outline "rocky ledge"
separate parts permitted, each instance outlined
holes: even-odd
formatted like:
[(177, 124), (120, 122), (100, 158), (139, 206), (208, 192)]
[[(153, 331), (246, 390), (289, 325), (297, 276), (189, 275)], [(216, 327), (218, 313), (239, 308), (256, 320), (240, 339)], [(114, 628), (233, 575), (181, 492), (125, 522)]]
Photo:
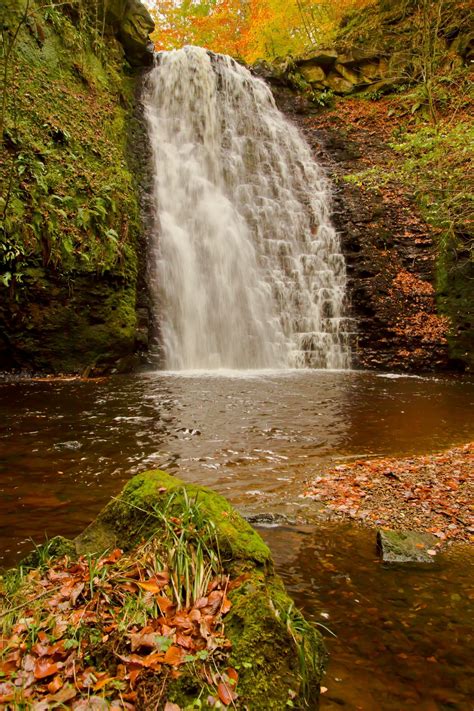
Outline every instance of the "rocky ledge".
[(112, 28), (124, 48), (126, 56), (132, 66), (140, 66), (152, 64), (153, 59), (153, 45), (149, 36), (154, 29), (154, 22), (145, 6), (138, 0), (114, 0), (106, 5), (106, 17), (108, 26)]

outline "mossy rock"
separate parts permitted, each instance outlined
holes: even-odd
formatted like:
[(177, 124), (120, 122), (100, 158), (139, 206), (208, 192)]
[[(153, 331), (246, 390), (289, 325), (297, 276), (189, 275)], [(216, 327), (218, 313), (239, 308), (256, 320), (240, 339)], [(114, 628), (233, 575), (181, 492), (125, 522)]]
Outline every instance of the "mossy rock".
[(322, 49), (313, 52), (308, 56), (301, 58), (296, 61), (296, 65), (301, 68), (312, 66), (318, 66), (326, 68), (329, 68), (334, 65), (338, 58), (338, 53), (333, 49), (328, 49), (326, 50)]
[(326, 75), (324, 71), (320, 66), (314, 65), (309, 65), (301, 67), (300, 72), (304, 79), (311, 84), (324, 81)]
[(118, 36), (123, 45), (128, 59), (131, 64), (135, 66), (140, 66), (151, 64), (153, 60), (153, 44), (149, 38), (150, 33), (156, 28), (154, 22), (145, 6), (140, 3), (139, 0), (129, 0), (119, 29)]
[(360, 76), (356, 71), (341, 63), (336, 63), (334, 69), (345, 79), (352, 84), (357, 85), (360, 81)]
[[(168, 515), (179, 517), (189, 501), (198, 501), (203, 517), (215, 527), (216, 541), (227, 571), (233, 580), (245, 574), (242, 584), (230, 593), (232, 608), (225, 618), (225, 631), (232, 644), (230, 663), (239, 673), (237, 708), (257, 710), (271, 709), (276, 711), (288, 708), (288, 701), (295, 708), (318, 708), (319, 686), (326, 654), (320, 635), (295, 608), (274, 568), (269, 549), (260, 537), (224, 498), (202, 487), (185, 483), (157, 469), (135, 476), (126, 486), (120, 496), (110, 502), (90, 525), (74, 540), (77, 554), (99, 553), (116, 546), (128, 551), (141, 540), (160, 535), (160, 520), (156, 512), (166, 509)], [(199, 691), (196, 678), (184, 674), (167, 689), (168, 699), (185, 708), (195, 699)]]
[(330, 72), (326, 79), (326, 83), (329, 88), (335, 93), (344, 95), (352, 92), (354, 87), (353, 83), (335, 72)]

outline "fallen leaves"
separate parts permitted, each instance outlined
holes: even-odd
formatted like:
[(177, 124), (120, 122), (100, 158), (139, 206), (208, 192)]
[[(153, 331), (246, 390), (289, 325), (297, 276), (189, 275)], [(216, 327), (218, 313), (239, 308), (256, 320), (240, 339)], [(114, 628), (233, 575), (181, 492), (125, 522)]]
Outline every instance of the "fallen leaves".
[[(245, 577), (232, 581), (223, 573), (214, 575), (198, 598), (185, 607), (182, 599), (176, 599), (175, 588), (184, 585), (184, 579), (178, 581), (159, 560), (160, 548), (149, 542), (125, 554), (119, 548), (99, 559), (80, 557), (75, 562), (65, 557), (51, 562), (47, 569), (30, 571), (10, 608), (16, 612), (7, 635), (0, 637), (0, 708), (13, 708), (13, 700), (39, 711), (60, 705), (71, 706), (75, 711), (107, 708), (131, 711), (135, 710), (141, 683), (149, 684), (152, 674), (159, 678), (160, 695), (166, 693), (166, 679), (178, 678), (184, 665), (191, 663), (194, 674), (200, 674), (214, 704), (232, 705), (237, 698), (238, 672), (233, 668), (219, 672), (219, 666), (226, 661), (231, 646), (224, 633), (222, 620), (232, 607), (226, 592), (244, 582)], [(179, 706), (166, 700), (166, 711), (179, 711)]]
[[(314, 478), (304, 495), (324, 502), (334, 515), (347, 516), (369, 523), (399, 529), (409, 529), (431, 533), (442, 541), (456, 540), (463, 541), (474, 541), (474, 518), (472, 505), (474, 490), (474, 442), (464, 446), (454, 448), (440, 454), (397, 459), (362, 460), (334, 467), (326, 475)], [(437, 554), (434, 549), (427, 552), (431, 555)]]
[(36, 663), (34, 667), (34, 673), (35, 679), (43, 679), (46, 677), (51, 676), (57, 673), (59, 669), (58, 664), (51, 662), (49, 658), (44, 659), (39, 659)]
[(235, 700), (237, 696), (229, 684), (224, 683), (226, 682), (220, 682), (217, 687), (217, 690), (219, 698), (226, 706), (231, 704)]

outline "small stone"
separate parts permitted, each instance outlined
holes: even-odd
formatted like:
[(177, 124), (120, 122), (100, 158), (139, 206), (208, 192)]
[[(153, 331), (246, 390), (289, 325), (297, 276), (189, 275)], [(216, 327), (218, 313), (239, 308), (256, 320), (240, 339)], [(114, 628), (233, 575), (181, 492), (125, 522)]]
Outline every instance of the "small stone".
[(73, 451), (78, 450), (82, 448), (82, 444), (78, 441), (64, 441), (66, 442), (61, 442), (54, 445), (55, 449), (64, 450), (69, 450)]
[(420, 533), (412, 531), (379, 530), (377, 533), (377, 546), (385, 563), (394, 564), (432, 564), (437, 552), (434, 547), (436, 544), (436, 539), (429, 534)]

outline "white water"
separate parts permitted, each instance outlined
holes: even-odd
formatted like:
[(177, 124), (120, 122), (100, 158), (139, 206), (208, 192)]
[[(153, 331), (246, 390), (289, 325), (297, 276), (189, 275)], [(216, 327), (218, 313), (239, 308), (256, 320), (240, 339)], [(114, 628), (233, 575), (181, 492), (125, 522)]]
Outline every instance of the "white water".
[(259, 368), (313, 367), (322, 368), (347, 368), (350, 363), (348, 321), (344, 316), (345, 266), (337, 234), (331, 224), (329, 213), (330, 194), (325, 180), (302, 137), (275, 107), (273, 98), (266, 84), (227, 56), (211, 54), (199, 47), (186, 47), (180, 50), (160, 53), (148, 79), (144, 100), (154, 163), (154, 199), (156, 218), (152, 272), (166, 369)]

